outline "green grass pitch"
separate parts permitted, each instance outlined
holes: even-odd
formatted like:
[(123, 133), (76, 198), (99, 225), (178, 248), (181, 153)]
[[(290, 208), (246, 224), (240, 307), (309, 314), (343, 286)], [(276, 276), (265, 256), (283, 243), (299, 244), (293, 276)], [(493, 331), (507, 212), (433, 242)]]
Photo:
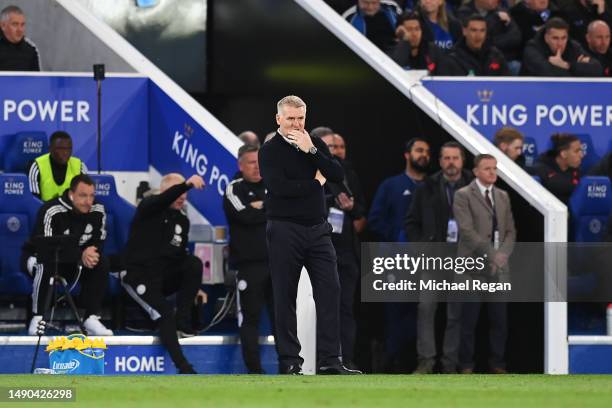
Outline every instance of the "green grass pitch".
[[(392, 375), (336, 376), (259, 376), (237, 375), (159, 376), (99, 376), (0, 375), (0, 389), (32, 387), (73, 387), (76, 391), (76, 402), (57, 403), (49, 406), (75, 407), (79, 406), (111, 408), (128, 406), (181, 408), (186, 407), (346, 407), (350, 408), (361, 407), (375, 408), (392, 407), (485, 407), (489, 408), (514, 407), (522, 408), (535, 407), (612, 407), (612, 376), (601, 376), (489, 375), (432, 375), (426, 376)], [(0, 403), (0, 408), (7, 406), (24, 407), (28, 406), (41, 407), (50, 404), (32, 403)]]

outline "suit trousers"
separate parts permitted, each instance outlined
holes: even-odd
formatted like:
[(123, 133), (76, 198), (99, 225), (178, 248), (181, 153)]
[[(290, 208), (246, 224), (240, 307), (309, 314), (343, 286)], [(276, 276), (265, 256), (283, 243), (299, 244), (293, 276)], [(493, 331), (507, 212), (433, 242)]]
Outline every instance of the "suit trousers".
[[(507, 336), (507, 303), (503, 302), (495, 303), (491, 302), (486, 305), (488, 313), (490, 354), (489, 359), (489, 368), (505, 368), (505, 352)], [(461, 338), (459, 354), (459, 359), (460, 369), (473, 369), (474, 365), (475, 332), (482, 304), (481, 302), (466, 302), (462, 304), (461, 321)]]
[(273, 291), (276, 334), (276, 344), (281, 373), (291, 365), (302, 364), (303, 360), (299, 355), (301, 348), (297, 335), (296, 298), (302, 266), (306, 268), (311, 281), (316, 308), (317, 328), (317, 366), (339, 365), (340, 347), (340, 326), (339, 322), (340, 292), (336, 255), (331, 239), (331, 225), (326, 222), (310, 227), (287, 221), (268, 220), (266, 234)]

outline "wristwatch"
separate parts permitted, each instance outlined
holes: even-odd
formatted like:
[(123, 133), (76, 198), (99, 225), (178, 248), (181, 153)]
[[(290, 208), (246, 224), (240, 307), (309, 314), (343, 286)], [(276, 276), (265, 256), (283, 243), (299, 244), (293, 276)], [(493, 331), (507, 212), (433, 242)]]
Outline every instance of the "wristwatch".
[(314, 146), (312, 146), (311, 148), (310, 146), (309, 153), (315, 155), (317, 153), (318, 149)]

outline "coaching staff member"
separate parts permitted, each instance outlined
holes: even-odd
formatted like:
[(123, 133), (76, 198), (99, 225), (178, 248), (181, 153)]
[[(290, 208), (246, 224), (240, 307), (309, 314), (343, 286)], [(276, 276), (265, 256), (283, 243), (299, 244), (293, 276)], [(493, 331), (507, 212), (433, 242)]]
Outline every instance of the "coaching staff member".
[(276, 121), (279, 126), (276, 136), (262, 146), (259, 153), (260, 170), (267, 190), (265, 205), (267, 221), (266, 233), (275, 306), (276, 340), (280, 372), (287, 374), (300, 374), (303, 361), (299, 354), (301, 348), (297, 335), (296, 302), (298, 284), (302, 267), (307, 269), (312, 284), (317, 318), (317, 372), (321, 374), (349, 374), (354, 372), (345, 368), (340, 362), (339, 285), (335, 251), (331, 241), (331, 227), (327, 221), (323, 186), (327, 179), (338, 183), (343, 181), (343, 171), (341, 165), (333, 158), (324, 142), (319, 139), (312, 139), (305, 130), (306, 105), (302, 99), (296, 96), (288, 96), (278, 101)]
[(24, 244), (22, 256), (23, 267), (33, 278), (32, 308), (33, 316), (28, 329), (28, 335), (35, 335), (45, 312), (44, 307), (48, 301), (49, 287), (55, 266), (52, 262), (37, 259), (35, 238), (68, 235), (79, 236), (78, 244), (82, 259), (77, 263), (61, 263), (57, 265), (59, 274), (71, 281), (80, 281), (81, 289), (79, 300), (85, 311), (84, 327), (89, 335), (102, 336), (110, 336), (114, 334), (100, 322), (100, 312), (108, 281), (109, 265), (108, 260), (102, 253), (103, 245), (106, 238), (106, 213), (103, 205), (94, 201), (95, 192), (94, 183), (89, 176), (80, 174), (72, 178), (68, 189), (61, 196), (45, 203), (38, 212), (35, 229), (30, 240)]
[(259, 350), (258, 328), (262, 309), (266, 304), (272, 316), (272, 287), (268, 262), (267, 246), (265, 241), (266, 219), (263, 203), (265, 198), (265, 187), (261, 178), (258, 162), (259, 145), (245, 144), (238, 149), (238, 165), (242, 177), (233, 180), (227, 187), (223, 202), (223, 206), (230, 230), (230, 264), (234, 265), (238, 271), (237, 278), (237, 294), (238, 292), (240, 338), (243, 358), (249, 374), (263, 374)]
[[(202, 189), (205, 183), (199, 175), (193, 175), (186, 181), (180, 174), (171, 173), (164, 176), (161, 181), (159, 194), (150, 196), (142, 200), (137, 209), (131, 227), (126, 252), (127, 275), (123, 277), (123, 285), (127, 292), (149, 315), (152, 321), (158, 321), (161, 343), (165, 346), (180, 374), (195, 374), (196, 372), (183, 355), (177, 337), (177, 331), (183, 338), (195, 335), (190, 327), (191, 315), (191, 307), (198, 291), (201, 280), (203, 267), (201, 261), (187, 251), (189, 220), (183, 211), (188, 192), (191, 188)], [(177, 310), (175, 319), (174, 306), (165, 297), (170, 294), (177, 292)]]

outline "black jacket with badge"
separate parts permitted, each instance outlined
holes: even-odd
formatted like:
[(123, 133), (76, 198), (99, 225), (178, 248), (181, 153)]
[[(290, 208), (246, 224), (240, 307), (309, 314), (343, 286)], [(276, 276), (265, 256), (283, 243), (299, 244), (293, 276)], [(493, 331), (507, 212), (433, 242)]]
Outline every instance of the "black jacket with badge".
[(581, 177), (580, 169), (569, 168), (564, 171), (560, 169), (553, 156), (546, 153), (540, 156), (539, 161), (535, 167), (533, 174), (538, 176), (543, 186), (546, 188), (555, 196), (565, 204), (567, 205), (572, 194), (578, 184)]
[(69, 197), (69, 189), (62, 196), (44, 203), (38, 212), (35, 228), (30, 239), (24, 245), (23, 249), (25, 257), (35, 255), (36, 249), (34, 245), (34, 238), (43, 236), (48, 237), (64, 235), (70, 235), (79, 237), (79, 247), (81, 251), (91, 246), (97, 247), (99, 253), (102, 253), (104, 240), (106, 239), (106, 213), (103, 205), (95, 202), (91, 209), (88, 213), (82, 214), (75, 211), (72, 203)]
[(474, 75), (477, 76), (508, 76), (509, 72), (506, 60), (501, 52), (495, 47), (485, 43), (480, 50), (474, 51), (468, 48), (464, 38), (461, 38), (450, 51), (448, 57), (448, 62), (443, 72), (438, 73), (441, 75), (458, 76)]
[(268, 257), (266, 241), (266, 219), (265, 208), (257, 209), (249, 204), (256, 201), (264, 201), (266, 192), (265, 186), (262, 181), (255, 183), (249, 182), (242, 178), (236, 178), (228, 186), (223, 201), (223, 208), (229, 224), (230, 234), (230, 261), (234, 264), (239, 265), (244, 262), (261, 261), (266, 261)]
[[(441, 171), (429, 177), (415, 190), (410, 207), (404, 220), (404, 228), (409, 242), (446, 242), (448, 223), (450, 217), (448, 199), (445, 186), (443, 182), (443, 174)], [(470, 172), (463, 170), (461, 178), (457, 181), (454, 191), (469, 184), (473, 178)]]
[(161, 193), (144, 198), (138, 206), (132, 222), (126, 252), (126, 261), (129, 271), (131, 267), (153, 263), (157, 260), (163, 259), (167, 261), (180, 260), (187, 254), (188, 235), (190, 226), (189, 219), (182, 210), (177, 210), (170, 207), (173, 202), (192, 187), (184, 182), (173, 186)]
[(416, 56), (412, 56), (412, 47), (409, 42), (401, 40), (390, 53), (390, 57), (399, 65), (403, 68), (409, 70), (427, 70), (430, 75), (437, 75), (440, 69), (440, 67), (444, 65), (446, 56), (443, 50), (438, 47), (432, 42), (426, 42), (424, 39), (419, 46), (419, 50)]

